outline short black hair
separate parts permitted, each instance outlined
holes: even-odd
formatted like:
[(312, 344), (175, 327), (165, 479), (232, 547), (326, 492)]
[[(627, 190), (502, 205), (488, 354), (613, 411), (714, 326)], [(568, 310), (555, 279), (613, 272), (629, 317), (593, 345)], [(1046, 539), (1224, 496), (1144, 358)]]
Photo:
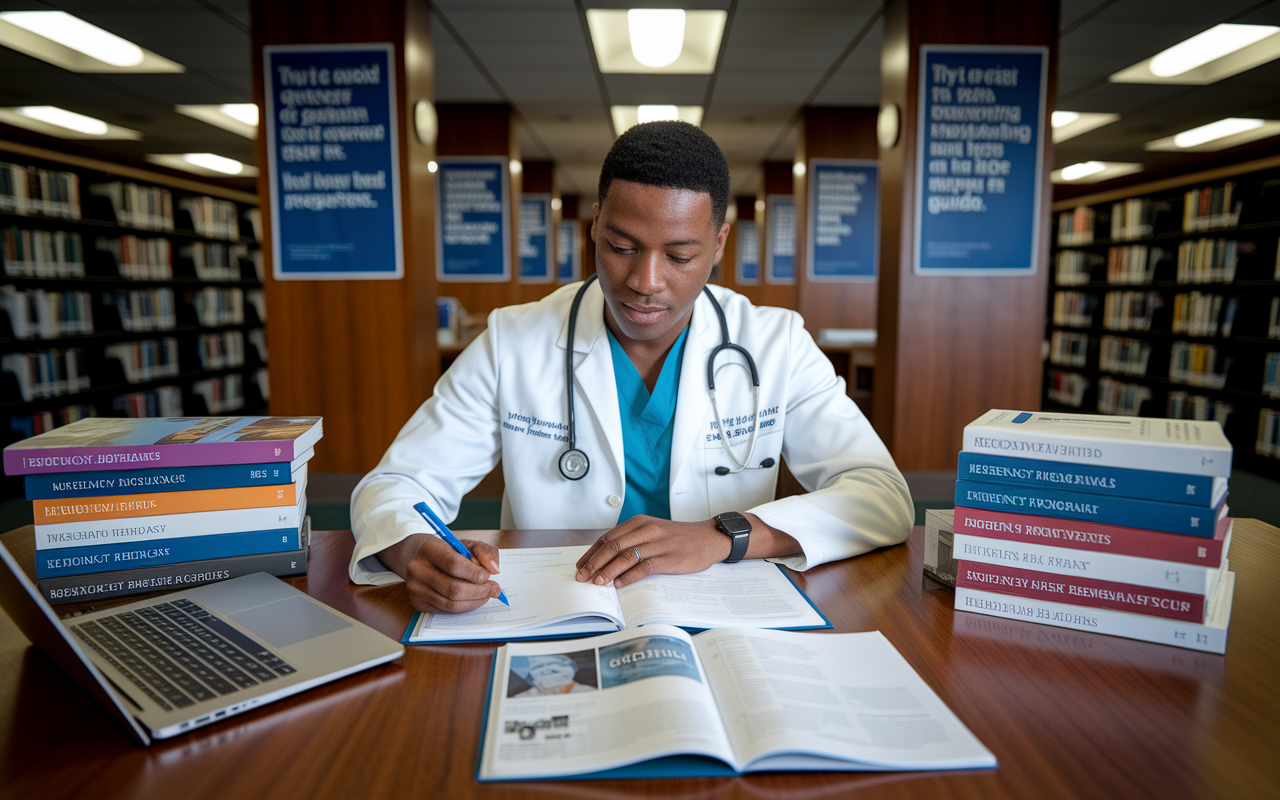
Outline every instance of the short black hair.
[(727, 160), (714, 140), (698, 127), (684, 121), (654, 121), (633, 126), (617, 138), (606, 157), (601, 169), (597, 200), (603, 205), (612, 181), (618, 179), (656, 187), (682, 189), (709, 193), (711, 200), (712, 222), (717, 229), (724, 223), (730, 195), (730, 178)]

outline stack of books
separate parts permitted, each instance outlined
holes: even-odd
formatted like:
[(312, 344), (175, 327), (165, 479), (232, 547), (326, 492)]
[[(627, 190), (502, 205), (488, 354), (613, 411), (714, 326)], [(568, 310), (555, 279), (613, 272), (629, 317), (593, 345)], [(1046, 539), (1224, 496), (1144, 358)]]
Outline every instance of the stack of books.
[(955, 495), (952, 550), (956, 563), (956, 609), (1220, 653), (1225, 650), (1234, 583), (1227, 559), (1233, 525), (1225, 504), (1232, 449), (1218, 422), (992, 410), (965, 428)]
[(33, 502), (37, 587), (51, 603), (81, 602), (181, 586), (189, 587), (262, 571), (278, 576), (306, 573), (309, 530), (306, 509), (306, 464), (323, 432), (320, 417), (87, 418), (5, 447), (5, 473), (25, 476), (26, 497)]

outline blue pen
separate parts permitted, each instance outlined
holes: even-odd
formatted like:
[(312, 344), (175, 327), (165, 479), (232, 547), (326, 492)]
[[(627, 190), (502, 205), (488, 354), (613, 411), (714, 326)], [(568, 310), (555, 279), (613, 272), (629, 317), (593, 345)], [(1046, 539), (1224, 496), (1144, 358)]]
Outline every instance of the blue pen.
[[(432, 527), (439, 536), (458, 553), (469, 560), (474, 557), (469, 550), (449, 529), (437, 516), (425, 502), (421, 502), (413, 506)], [(501, 602), (509, 606), (511, 605), (501, 589), (498, 598)]]

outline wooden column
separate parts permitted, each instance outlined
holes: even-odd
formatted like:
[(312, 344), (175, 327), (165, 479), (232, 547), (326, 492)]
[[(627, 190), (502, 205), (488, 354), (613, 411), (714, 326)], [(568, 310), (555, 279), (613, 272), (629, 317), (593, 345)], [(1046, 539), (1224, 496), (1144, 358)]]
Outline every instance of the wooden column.
[[(875, 281), (851, 283), (811, 282), (807, 279), (808, 200), (810, 170), (793, 178), (797, 220), (796, 287), (798, 310), (804, 317), (807, 329), (816, 337), (822, 328), (875, 328), (878, 287)], [(811, 158), (838, 158), (876, 160), (880, 154), (875, 134), (878, 109), (847, 107), (809, 107), (804, 110), (799, 133), (795, 162), (808, 165)]]
[(368, 6), (329, 0), (251, 0), (254, 101), (263, 108), (263, 46), (277, 44), (392, 42), (395, 46), (400, 193), (405, 274), (402, 280), (317, 281), (274, 281), (272, 277), (266, 137), (258, 137), (259, 180), (266, 264), (264, 287), (268, 310), (267, 330), (272, 386), (271, 413), (277, 415), (323, 415), (325, 436), (310, 463), (312, 472), (362, 472), (372, 469), (407, 418), (427, 398), (439, 374), (434, 268), (434, 187), (428, 164), (435, 156), (434, 147), (422, 145), (412, 132), (412, 107), (418, 99), (433, 99), (433, 57), (428, 4), (423, 0), (392, 0)]
[[(440, 134), (436, 152), (441, 156), (502, 156), (514, 162), (520, 159), (519, 143), (511, 107), (505, 104), (439, 104), (438, 109)], [(509, 282), (440, 282), (441, 295), (456, 297), (469, 314), (484, 314), (497, 308), (519, 302), (519, 288), (515, 276), (517, 271), (519, 200), (522, 190), (523, 176), (522, 172), (510, 173), (509, 214), (511, 231), (512, 277)]]
[[(549, 194), (554, 199), (560, 197), (555, 186), (554, 176), (555, 164), (551, 161), (524, 161), (521, 177), (523, 187), (522, 192), (526, 194)], [(551, 293), (556, 287), (554, 280), (554, 260), (553, 258), (552, 279), (549, 283), (536, 284), (517, 284), (515, 302), (522, 303), (535, 301)], [(561, 218), (562, 209), (553, 208), (551, 214), (551, 226), (548, 232), (547, 245), (554, 255), (555, 248), (557, 225)], [(513, 252), (513, 272), (518, 283), (518, 246)], [(518, 212), (515, 218), (518, 232)]]
[[(735, 197), (730, 201), (736, 211), (736, 219), (732, 224), (722, 261), (718, 284), (743, 294), (756, 302), (752, 294), (756, 286), (740, 284), (737, 280), (737, 262), (739, 247), (739, 238), (740, 224), (744, 221), (757, 222), (757, 214), (755, 207), (757, 197)], [(759, 248), (759, 229), (757, 225), (757, 248)]]
[(576, 195), (562, 197), (561, 218), (565, 220), (577, 220), (579, 227), (579, 237), (581, 276), (584, 280), (596, 272), (595, 257), (595, 245), (590, 236), (593, 219), (594, 195), (585, 198)]
[[(963, 4), (942, 0), (889, 0), (886, 6), (882, 66), (882, 102), (899, 106), (902, 132), (894, 148), (881, 151), (880, 293), (877, 310), (878, 330), (874, 404), (877, 429), (903, 470), (946, 470), (956, 468), (964, 425), (993, 407), (1036, 410), (1040, 403), (1049, 246), (1052, 150), (1049, 119), (1056, 94), (1059, 6), (1057, 0), (1035, 3), (1018, 0), (971, 0)], [(1045, 138), (1037, 274), (1025, 277), (917, 276), (912, 269), (914, 183), (916, 174), (918, 67), (921, 44), (1041, 45), (1049, 48), (1046, 115), (1040, 122)]]
[[(767, 208), (755, 214), (760, 235), (761, 283), (756, 287), (744, 287), (742, 291), (754, 304), (778, 306), (793, 309), (797, 308), (796, 297), (796, 286), (792, 284), (769, 284), (766, 280), (767, 251), (771, 245), (766, 216)], [(764, 177), (761, 190), (757, 197), (758, 201), (765, 202), (768, 195), (782, 195), (791, 196), (794, 190), (793, 183), (793, 165), (791, 161), (771, 161), (764, 163)]]

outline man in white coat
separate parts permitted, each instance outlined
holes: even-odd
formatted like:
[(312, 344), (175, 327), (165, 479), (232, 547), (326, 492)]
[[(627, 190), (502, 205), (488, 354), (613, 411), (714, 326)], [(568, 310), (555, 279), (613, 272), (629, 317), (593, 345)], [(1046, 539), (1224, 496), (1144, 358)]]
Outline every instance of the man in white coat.
[[(602, 168), (592, 227), (598, 280), (564, 287), (539, 302), (494, 311), (486, 330), (462, 353), (351, 498), (356, 543), (349, 574), (356, 583), (384, 584), (405, 579), (413, 606), (426, 612), (471, 610), (498, 596), (498, 552), (491, 545), (468, 541), (474, 559), (466, 560), (433, 534), (412, 506), (424, 500), (444, 520), (455, 517), (462, 497), (501, 461), (505, 484), (502, 528), (609, 529), (578, 562), (577, 580), (622, 586), (653, 573), (696, 573), (718, 562), (764, 557), (800, 570), (906, 540), (914, 511), (905, 481), (885, 448), (793, 311), (753, 305), (735, 292), (705, 285), (728, 236), (729, 170), (713, 139), (687, 122), (656, 122), (633, 127), (617, 139)], [(808, 494), (773, 500), (782, 458)], [(752, 358), (760, 387), (752, 390)]]

